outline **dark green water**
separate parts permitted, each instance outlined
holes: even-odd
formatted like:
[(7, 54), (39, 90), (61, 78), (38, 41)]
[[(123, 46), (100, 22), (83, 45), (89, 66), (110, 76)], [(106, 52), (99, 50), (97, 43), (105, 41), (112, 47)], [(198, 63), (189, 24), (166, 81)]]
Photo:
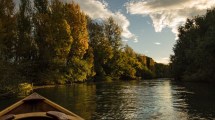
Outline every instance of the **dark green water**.
[[(88, 120), (180, 120), (189, 120), (196, 119), (194, 120), (204, 119), (208, 120), (215, 118), (215, 87), (209, 84), (195, 83), (188, 83), (184, 84), (173, 82), (169, 80), (149, 80), (145, 81), (131, 81), (125, 82), (121, 81), (113, 82), (106, 82), (82, 84), (77, 84), (69, 86), (65, 86), (50, 88), (46, 88), (35, 90), (40, 94), (70, 110)], [(0, 109), (4, 108), (18, 99), (0, 99)]]

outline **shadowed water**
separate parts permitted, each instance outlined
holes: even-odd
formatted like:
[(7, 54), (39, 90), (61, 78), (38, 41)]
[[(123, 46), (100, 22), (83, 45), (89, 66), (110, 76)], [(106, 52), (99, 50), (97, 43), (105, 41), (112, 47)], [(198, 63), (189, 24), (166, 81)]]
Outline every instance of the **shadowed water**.
[[(69, 86), (64, 86), (49, 88), (38, 89), (37, 92), (51, 100), (59, 104), (77, 114), (88, 120), (153, 120), (174, 120), (179, 119), (183, 120), (202, 119), (211, 119), (215, 118), (215, 87), (208, 84), (194, 83), (188, 83), (184, 84), (173, 82), (169, 80), (148, 80), (146, 81), (129, 81), (125, 82), (121, 81), (111, 82), (105, 82), (82, 84), (77, 84)], [(0, 107), (3, 108), (7, 105), (11, 103), (16, 100), (1, 100)]]

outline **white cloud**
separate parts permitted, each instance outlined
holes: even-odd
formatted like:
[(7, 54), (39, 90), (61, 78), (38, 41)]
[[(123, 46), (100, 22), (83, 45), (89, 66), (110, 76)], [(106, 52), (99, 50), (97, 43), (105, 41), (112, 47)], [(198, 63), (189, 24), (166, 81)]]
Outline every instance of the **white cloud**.
[(107, 8), (108, 4), (105, 0), (98, 0), (101, 1)]
[(137, 36), (136, 36), (129, 31), (128, 27), (130, 26), (130, 22), (129, 21), (124, 15), (119, 12), (115, 12), (117, 13), (112, 14), (112, 16), (117, 23), (117, 24), (121, 26), (123, 30), (122, 35), (124, 37), (128, 39), (131, 39), (135, 41), (133, 42), (138, 41), (137, 38)]
[(132, 14), (139, 14), (144, 16), (149, 15), (153, 22), (153, 26), (154, 26), (156, 32), (160, 32), (163, 30), (162, 29), (167, 27), (171, 28), (173, 33), (178, 34), (177, 28), (185, 22), (187, 18), (192, 17), (197, 15), (201, 15), (205, 14), (206, 10), (215, 6), (215, 0), (141, 0), (134, 2), (130, 2), (126, 4), (127, 11)]
[(129, 40), (125, 39), (122, 39), (122, 41), (127, 42)]
[[(120, 12), (119, 11), (114, 13), (107, 8), (108, 4), (103, 0), (97, 1), (99, 0), (74, 0), (75, 3), (79, 4), (82, 10), (88, 15), (92, 18), (95, 19), (102, 18), (100, 19), (105, 19), (111, 16), (112, 16), (119, 26), (121, 26), (123, 30), (122, 35), (123, 38), (127, 39), (134, 40), (134, 42), (136, 42), (138, 41), (136, 36), (132, 33), (130, 31), (128, 28), (130, 25), (130, 23), (128, 19)], [(73, 0), (64, 0), (67, 2), (71, 2)]]
[(134, 40), (135, 43), (139, 42), (138, 41), (138, 36), (132, 36)]
[(162, 44), (158, 42), (156, 42), (153, 44), (160, 45)]
[(161, 58), (155, 61), (158, 63), (168, 64), (170, 61), (171, 60), (167, 57), (163, 57), (165, 58)]

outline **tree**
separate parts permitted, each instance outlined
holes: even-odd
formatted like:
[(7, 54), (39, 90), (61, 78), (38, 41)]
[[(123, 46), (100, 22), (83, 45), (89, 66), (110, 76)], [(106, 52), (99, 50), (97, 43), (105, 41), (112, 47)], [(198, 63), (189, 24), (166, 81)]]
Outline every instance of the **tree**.
[(34, 23), (35, 29), (34, 36), (35, 34), (36, 43), (38, 47), (38, 72), (37, 74), (39, 79), (43, 83), (61, 83), (59, 84), (65, 83), (66, 79), (64, 72), (66, 68), (67, 62), (67, 58), (69, 55), (73, 39), (71, 35), (71, 30), (70, 26), (65, 18), (64, 13), (64, 9), (65, 7), (63, 3), (58, 0), (53, 0), (50, 5), (48, 5), (48, 1), (44, 0), (37, 0), (33, 1), (35, 2), (36, 11), (34, 14)]
[(26, 81), (31, 82), (35, 79), (36, 76), (34, 72), (35, 66), (35, 61), (37, 54), (37, 50), (36, 48), (37, 46), (34, 40), (33, 35), (33, 25), (32, 16), (33, 12), (31, 8), (32, 8), (31, 3), (29, 0), (21, 0), (20, 7), (19, 5), (19, 10), (17, 13), (17, 39), (15, 43), (14, 42), (15, 48), (15, 59), (14, 57), (15, 63), (19, 64), (19, 70), (22, 74), (22, 76), (25, 76)]
[(18, 70), (17, 65), (14, 61), (15, 51), (15, 43), (17, 39), (17, 31), (16, 16), (14, 12), (14, 8), (15, 6), (12, 0), (0, 0), (0, 94), (3, 93), (12, 93), (16, 91), (17, 89), (17, 84), (19, 84), (22, 79), (22, 77)]
[(14, 43), (16, 40), (16, 29), (16, 17), (14, 13), (14, 8), (15, 6), (12, 0), (0, 0), (0, 56), (1, 54), (0, 59), (2, 60), (9, 61), (13, 59), (14, 53)]
[(90, 40), (89, 41), (89, 45), (92, 47), (94, 56), (94, 67), (96, 74), (96, 76), (100, 78), (104, 78), (106, 75), (107, 74), (104, 68), (104, 67), (107, 63), (113, 56), (113, 50), (109, 41), (105, 34), (105, 27), (103, 23), (100, 24), (95, 21), (92, 20), (88, 18), (88, 28)]
[(184, 26), (179, 27), (179, 39), (173, 49), (174, 53), (175, 54), (171, 56), (171, 66), (173, 70), (173, 74), (175, 79), (179, 80), (198, 81), (212, 81), (215, 77), (213, 73), (214, 71), (214, 66), (215, 66), (213, 61), (215, 60), (214, 53), (214, 33), (215, 29), (214, 28), (215, 9), (212, 9), (207, 11), (206, 15), (200, 16), (196, 16), (196, 17), (192, 19), (188, 19)]
[(68, 57), (67, 58), (67, 80), (68, 78), (71, 82), (76, 81), (74, 82), (81, 81), (85, 81), (89, 75), (90, 76), (94, 74), (90, 72), (94, 71), (92, 69), (92, 67), (93, 67), (91, 63), (92, 62), (91, 58), (87, 58), (93, 56), (89, 53), (85, 57), (86, 52), (92, 52), (90, 51), (92, 50), (88, 50), (88, 41), (89, 39), (87, 27), (87, 20), (85, 15), (80, 9), (79, 5), (78, 5), (73, 2), (69, 4), (65, 4), (64, 9), (64, 16), (70, 26), (71, 35), (73, 38), (73, 43), (71, 46)]
[(122, 63), (123, 59), (122, 50), (123, 46), (122, 45), (122, 40), (121, 38), (122, 28), (114, 21), (115, 20), (111, 17), (104, 21), (104, 27), (105, 37), (106, 37), (111, 48), (113, 53), (113, 55), (107, 63), (107, 64), (104, 65), (104, 69), (107, 75), (114, 79), (119, 79), (122, 73)]
[(162, 64), (160, 63), (156, 63), (155, 66), (155, 74), (157, 78), (170, 78), (171, 77), (170, 74), (170, 69), (169, 65)]
[[(50, 38), (51, 38), (49, 42), (50, 42), (51, 53), (50, 54), (52, 55), (50, 59), (50, 76), (53, 76), (53, 78), (52, 78), (55, 82), (63, 84), (66, 80), (65, 76), (64, 69), (66, 69), (67, 62), (67, 58), (69, 55), (70, 50), (72, 45), (73, 39), (73, 38), (71, 35), (71, 28), (64, 16), (64, 4), (58, 0), (53, 0), (51, 3), (50, 7), (51, 11), (50, 20)], [(54, 77), (53, 75), (54, 73)]]
[(35, 71), (37, 76), (34, 82), (39, 83), (46, 83), (43, 81), (49, 81), (43, 76), (48, 75), (48, 71), (50, 66), (51, 56), (52, 54), (50, 42), (51, 42), (50, 29), (50, 14), (51, 14), (48, 8), (48, 0), (34, 0), (34, 12), (33, 16), (34, 32), (34, 38), (37, 45), (37, 56), (36, 61), (37, 67)]
[(88, 42), (89, 36), (88, 38), (87, 24), (87, 20), (85, 15), (80, 9), (79, 5), (78, 5), (73, 2), (69, 4), (66, 4), (65, 7), (65, 17), (68, 22), (68, 23), (71, 27), (71, 34), (74, 40), (72, 45), (71, 48), (69, 57), (72, 58), (73, 56), (81, 58), (83, 58), (84, 54), (85, 54), (87, 49), (88, 49)]
[(119, 28), (119, 25), (114, 21), (115, 20), (111, 17), (107, 19), (104, 24), (105, 30), (105, 34), (107, 38), (110, 43), (112, 48), (113, 48), (113, 50), (117, 52), (122, 46), (121, 34), (122, 30), (120, 26)]

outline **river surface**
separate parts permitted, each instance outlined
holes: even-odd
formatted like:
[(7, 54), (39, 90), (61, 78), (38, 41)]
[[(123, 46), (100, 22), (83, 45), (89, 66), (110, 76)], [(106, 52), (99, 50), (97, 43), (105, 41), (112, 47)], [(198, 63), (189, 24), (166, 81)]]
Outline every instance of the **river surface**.
[[(48, 88), (37, 89), (36, 92), (49, 99), (79, 115), (87, 120), (206, 120), (215, 119), (215, 87), (209, 84), (197, 83), (178, 83), (165, 79), (159, 80), (131, 81), (126, 81), (104, 82), (94, 83), (76, 84), (68, 86), (60, 86), (56, 87)], [(0, 99), (0, 110), (11, 104), (21, 98), (15, 99)]]

